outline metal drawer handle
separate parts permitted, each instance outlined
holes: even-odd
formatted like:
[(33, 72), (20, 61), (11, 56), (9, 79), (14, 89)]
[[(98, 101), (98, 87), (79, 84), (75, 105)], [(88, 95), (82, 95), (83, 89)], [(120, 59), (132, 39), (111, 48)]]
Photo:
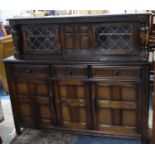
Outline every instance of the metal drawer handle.
[(27, 68), (25, 72), (28, 73), (32, 73), (32, 70), (28, 69)]
[(68, 74), (72, 75), (73, 73), (73, 71), (72, 70), (68, 70), (67, 73)]
[(114, 75), (118, 76), (119, 74), (119, 72), (118, 71), (114, 71)]

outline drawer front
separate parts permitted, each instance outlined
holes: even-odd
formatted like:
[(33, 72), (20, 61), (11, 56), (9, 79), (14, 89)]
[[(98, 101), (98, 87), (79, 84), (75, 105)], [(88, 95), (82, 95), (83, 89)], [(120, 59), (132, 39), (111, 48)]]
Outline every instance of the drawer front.
[(120, 79), (132, 80), (136, 80), (141, 79), (142, 68), (139, 66), (115, 66), (117, 67), (111, 66), (92, 66), (92, 77), (95, 78), (111, 78), (118, 79), (122, 78)]
[(67, 78), (86, 78), (88, 76), (87, 73), (87, 66), (77, 66), (71, 65), (73, 66), (68, 65), (70, 66), (66, 65), (57, 66), (59, 65), (55, 66), (52, 68), (53, 74), (53, 76), (59, 78), (64, 78), (62, 77)]
[(46, 77), (50, 76), (50, 72), (49, 67), (48, 65), (23, 65), (25, 64), (21, 65), (17, 64), (19, 65), (12, 65), (11, 68), (12, 75), (17, 76), (22, 76), (26, 77), (25, 76), (29, 77), (30, 75), (30, 77), (33, 76), (42, 77)]

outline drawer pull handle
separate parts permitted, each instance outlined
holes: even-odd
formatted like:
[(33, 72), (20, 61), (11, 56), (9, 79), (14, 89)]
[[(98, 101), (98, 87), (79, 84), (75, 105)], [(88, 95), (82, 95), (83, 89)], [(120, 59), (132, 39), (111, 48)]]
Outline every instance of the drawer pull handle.
[(32, 71), (30, 69), (26, 69), (25, 73), (26, 72), (27, 73), (31, 73)]
[(118, 71), (114, 71), (114, 75), (118, 76), (119, 74), (119, 72)]
[(73, 73), (73, 71), (72, 70), (68, 70), (67, 73), (68, 74), (72, 75)]

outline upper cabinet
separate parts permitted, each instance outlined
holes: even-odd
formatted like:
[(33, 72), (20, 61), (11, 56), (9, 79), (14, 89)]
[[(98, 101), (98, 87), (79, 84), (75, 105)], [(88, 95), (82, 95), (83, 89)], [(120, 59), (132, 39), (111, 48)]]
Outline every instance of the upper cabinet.
[(15, 50), (15, 57), (19, 58), (28, 59), (34, 59), (58, 61), (58, 60), (65, 61), (91, 61), (100, 62), (113, 60), (118, 61), (124, 60), (124, 57), (129, 56), (126, 58), (133, 61), (142, 60), (146, 60), (148, 56), (148, 52), (147, 47), (150, 28), (151, 14), (124, 14), (122, 15), (100, 15), (78, 16), (55, 17), (43, 18), (39, 18), (17, 19), (10, 19), (10, 24), (12, 28), (12, 32), (14, 40)]

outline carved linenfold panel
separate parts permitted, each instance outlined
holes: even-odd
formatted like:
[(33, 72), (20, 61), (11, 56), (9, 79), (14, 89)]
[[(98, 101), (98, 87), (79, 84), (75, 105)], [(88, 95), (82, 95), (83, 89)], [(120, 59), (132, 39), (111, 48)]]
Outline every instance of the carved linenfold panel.
[(95, 34), (96, 33), (98, 48), (106, 50), (128, 50), (132, 48), (132, 34), (133, 28), (131, 24), (116, 23), (114, 24), (109, 24), (97, 25)]

